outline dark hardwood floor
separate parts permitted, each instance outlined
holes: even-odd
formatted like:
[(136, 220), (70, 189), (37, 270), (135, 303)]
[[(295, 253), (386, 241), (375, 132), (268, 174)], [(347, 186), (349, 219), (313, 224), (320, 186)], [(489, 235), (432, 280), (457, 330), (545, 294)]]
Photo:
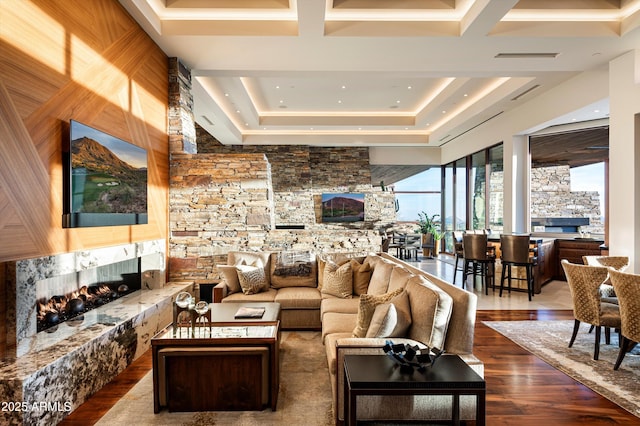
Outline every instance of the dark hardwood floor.
[[(474, 354), (484, 362), (487, 385), (487, 424), (492, 426), (509, 425), (527, 426), (552, 425), (640, 425), (640, 420), (598, 394), (545, 363), (498, 333), (484, 325), (482, 321), (499, 321), (573, 319), (572, 311), (544, 310), (535, 310), (497, 311), (477, 311)], [(113, 381), (99, 391), (61, 423), (61, 425), (93, 425), (127, 392), (151, 369), (151, 352), (147, 351)], [(131, 413), (133, 425), (135, 423), (135, 413)]]

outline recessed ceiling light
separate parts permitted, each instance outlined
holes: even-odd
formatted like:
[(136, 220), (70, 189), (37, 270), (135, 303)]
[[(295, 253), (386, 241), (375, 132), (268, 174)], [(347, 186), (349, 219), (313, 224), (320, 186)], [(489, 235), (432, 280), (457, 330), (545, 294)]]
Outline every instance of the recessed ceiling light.
[(347, 86), (343, 85), (342, 84), (341, 89), (346, 89), (346, 87)]
[(236, 110), (236, 113), (240, 113), (240, 110)]
[(400, 100), (396, 100), (396, 103), (399, 104), (400, 102)]
[(340, 104), (343, 102), (340, 100), (338, 100), (338, 103)]
[(443, 109), (442, 114), (446, 114), (446, 110), (444, 110)]
[(408, 86), (407, 89), (410, 90), (412, 89), (412, 86)]
[(224, 96), (227, 97), (229, 96), (229, 93), (225, 93)]
[(468, 94), (466, 93), (462, 96), (467, 97), (468, 97)]
[(279, 102), (280, 104), (284, 103), (284, 100), (280, 100)]
[(280, 89), (280, 86), (278, 85), (275, 86), (276, 89)]
[(600, 111), (601, 110), (598, 109), (594, 110), (594, 113), (599, 113)]

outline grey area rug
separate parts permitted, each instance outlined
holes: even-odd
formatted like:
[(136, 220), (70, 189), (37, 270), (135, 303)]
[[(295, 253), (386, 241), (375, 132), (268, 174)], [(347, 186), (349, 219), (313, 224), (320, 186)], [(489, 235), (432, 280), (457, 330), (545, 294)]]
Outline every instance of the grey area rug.
[(333, 415), (331, 407), (331, 388), (324, 347), (321, 342), (320, 332), (282, 332), (281, 346), (280, 388), (276, 412), (267, 409), (260, 411), (225, 412), (170, 413), (166, 409), (157, 414), (153, 414), (153, 396), (152, 373), (151, 371), (115, 405), (97, 424), (103, 426), (130, 425), (183, 425), (187, 426), (222, 425), (316, 425), (321, 426), (333, 424)]
[(583, 323), (572, 348), (568, 348), (573, 326), (573, 320), (567, 321), (485, 321), (484, 324), (495, 330), (544, 361), (640, 418), (640, 345), (626, 355), (618, 371), (614, 371), (613, 367), (619, 351), (617, 334), (612, 332), (611, 345), (604, 344), (604, 333), (602, 333), (599, 361), (593, 360), (593, 354), (595, 338), (594, 333), (588, 333), (589, 326)]

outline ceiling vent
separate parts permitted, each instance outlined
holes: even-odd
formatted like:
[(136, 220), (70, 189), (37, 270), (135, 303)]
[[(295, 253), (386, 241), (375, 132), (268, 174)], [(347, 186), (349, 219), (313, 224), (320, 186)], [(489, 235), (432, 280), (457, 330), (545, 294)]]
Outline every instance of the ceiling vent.
[(212, 121), (207, 117), (204, 115), (201, 116), (208, 124), (213, 126), (214, 125)]
[[(448, 140), (440, 146), (443, 146), (469, 132), (486, 123), (504, 113), (504, 111), (500, 111), (494, 115), (475, 125), (462, 132)], [(447, 135), (445, 138), (450, 136), (451, 135)], [(440, 141), (442, 141), (443, 137)]]
[(532, 88), (527, 89), (511, 99), (511, 101), (516, 101), (522, 97), (536, 89), (541, 86), (538, 84), (535, 85), (531, 87)]
[(553, 59), (560, 55), (560, 53), (500, 53), (495, 56), (495, 58), (506, 59)]

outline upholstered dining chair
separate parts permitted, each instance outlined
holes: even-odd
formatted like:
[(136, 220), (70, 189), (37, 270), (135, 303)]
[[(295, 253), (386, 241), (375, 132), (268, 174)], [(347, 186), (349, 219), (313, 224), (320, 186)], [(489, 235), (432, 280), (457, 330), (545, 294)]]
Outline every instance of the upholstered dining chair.
[(594, 360), (598, 360), (602, 326), (605, 327), (606, 344), (610, 344), (610, 328), (619, 330), (621, 325), (620, 309), (618, 305), (601, 301), (599, 287), (609, 274), (608, 268), (595, 266), (573, 264), (564, 259), (560, 261), (565, 273), (572, 297), (575, 322), (572, 335), (569, 344), (569, 348), (573, 345), (581, 322), (595, 326), (595, 337)]
[(530, 249), (530, 235), (515, 235), (501, 234), (500, 241), (502, 271), (499, 296), (502, 297), (505, 278), (508, 282), (508, 291), (511, 292), (511, 287), (512, 279), (519, 280), (523, 280), (523, 278), (513, 276), (512, 271), (513, 266), (525, 267), (526, 275), (525, 279), (527, 286), (528, 300), (531, 301), (534, 290), (534, 267), (537, 260), (536, 253)]
[(473, 234), (465, 233), (463, 236), (463, 252), (464, 262), (462, 288), (464, 288), (468, 275), (473, 275), (474, 280), (479, 273), (482, 278), (483, 285), (485, 288), (485, 294), (488, 294), (488, 288), (490, 282), (495, 291), (495, 255), (489, 252), (488, 245), (488, 234)]
[[(601, 266), (615, 269), (617, 271), (624, 272), (629, 264), (629, 256), (604, 256), (588, 255), (582, 257), (584, 264), (594, 266)], [(607, 278), (600, 287), (601, 296), (603, 300), (612, 303), (618, 303), (614, 289), (609, 278)]]
[(621, 320), (621, 343), (618, 357), (614, 366), (614, 371), (618, 369), (624, 358), (626, 353), (632, 348), (634, 344), (640, 342), (640, 275), (610, 270), (611, 281), (618, 298)]

